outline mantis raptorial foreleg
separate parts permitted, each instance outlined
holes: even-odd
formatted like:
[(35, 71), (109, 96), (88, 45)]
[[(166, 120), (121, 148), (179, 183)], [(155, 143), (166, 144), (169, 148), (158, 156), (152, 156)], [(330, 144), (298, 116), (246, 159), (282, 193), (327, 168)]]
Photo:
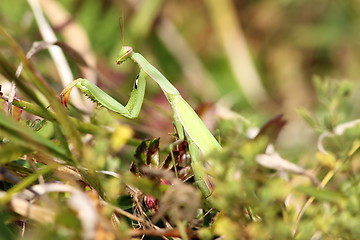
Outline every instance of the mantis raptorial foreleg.
[(192, 166), (196, 183), (206, 199), (211, 195), (211, 190), (206, 181), (206, 175), (202, 164), (199, 159), (203, 156), (208, 156), (222, 149), (220, 145), (199, 117), (187, 102), (182, 97), (176, 88), (153, 66), (139, 53), (134, 53), (132, 48), (126, 46), (122, 48), (115, 64), (120, 64), (130, 58), (133, 61), (139, 65), (140, 73), (136, 81), (128, 103), (125, 107), (86, 79), (77, 79), (66, 87), (60, 95), (62, 102), (66, 105), (67, 99), (72, 88), (76, 86), (94, 101), (103, 106), (128, 118), (137, 118), (143, 101), (145, 90), (145, 81), (146, 77), (153, 79), (160, 87), (164, 93), (172, 107), (174, 116), (174, 124), (180, 139), (187, 139), (189, 145), (189, 149), (192, 160)]
[(86, 79), (82, 79), (80, 78), (75, 80), (65, 87), (60, 94), (60, 98), (63, 104), (67, 107), (67, 100), (73, 87), (77, 87), (78, 88), (93, 101), (100, 105), (105, 107), (110, 110), (120, 114), (130, 119), (133, 119), (138, 117), (143, 101), (145, 92), (146, 80), (147, 74), (143, 71), (141, 69), (139, 74), (136, 78), (135, 83), (128, 102), (126, 106), (124, 106), (120, 103), (107, 94), (102, 90), (98, 87)]

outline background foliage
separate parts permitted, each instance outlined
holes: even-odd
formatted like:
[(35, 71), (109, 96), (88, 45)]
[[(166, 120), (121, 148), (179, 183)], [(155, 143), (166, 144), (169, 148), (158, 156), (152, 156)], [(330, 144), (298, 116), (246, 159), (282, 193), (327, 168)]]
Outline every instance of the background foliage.
[[(59, 103), (57, 96), (63, 88), (64, 72), (57, 69), (47, 50), (41, 50), (28, 60), (25, 56), (34, 43), (43, 39), (30, 4), (38, 1), (16, 1), (2, 0), (0, 4), (0, 75), (2, 98), (0, 159), (1, 189), (0, 231), (3, 239), (14, 239), (20, 236), (37, 239), (66, 239), (87, 238), (126, 239), (152, 235), (177, 236), (161, 232), (158, 228), (172, 227), (184, 238), (184, 229), (189, 229), (188, 238), (212, 239), (221, 236), (227, 239), (359, 239), (359, 167), (357, 151), (359, 146), (358, 106), (360, 49), (358, 27), (360, 6), (357, 1), (323, 0), (315, 1), (240, 1), (236, 0), (168, 1), (155, 0), (99, 1), (41, 0), (42, 8), (62, 47), (74, 78), (85, 76), (121, 102), (126, 102), (138, 70), (134, 64), (127, 63), (119, 67), (113, 63), (124, 41), (144, 56), (166, 76), (198, 112), (226, 150), (219, 156), (212, 156), (205, 160), (210, 163), (208, 170), (216, 187), (213, 194), (216, 203), (210, 206), (204, 201), (198, 206), (189, 204), (191, 197), (184, 200), (187, 207), (181, 213), (168, 210), (156, 226), (151, 220), (168, 203), (182, 204), (180, 197), (191, 185), (191, 171), (181, 157), (186, 158), (185, 146), (170, 154), (170, 145), (175, 139), (167, 133), (173, 132), (169, 105), (157, 85), (149, 81), (144, 106), (137, 120), (128, 120), (74, 96), (69, 112)], [(172, 193), (162, 179), (176, 181), (164, 171), (142, 174), (133, 165), (151, 165), (153, 169), (164, 167), (161, 163), (174, 154), (178, 169), (184, 173), (178, 192)], [(267, 121), (282, 112), (287, 123), (283, 129), (278, 125), (265, 132), (268, 138), (251, 140)], [(276, 154), (267, 154), (267, 164), (259, 164), (267, 139), (275, 139), (281, 130), (275, 145)], [(12, 117), (8, 116), (7, 97), (12, 94), (9, 82), (15, 82), (17, 87), (15, 104), (25, 110), (13, 108)], [(94, 225), (85, 220), (75, 209), (83, 209), (79, 205), (92, 206)], [(25, 67), (18, 79), (14, 73), (21, 61)], [(30, 202), (38, 208), (32, 216), (28, 211)], [(35, 196), (29, 187), (47, 194)], [(59, 184), (53, 189), (44, 186), (51, 183)], [(288, 161), (279, 161), (277, 154)], [(198, 194), (192, 187), (189, 194)], [(71, 205), (74, 199), (81, 204)], [(90, 66), (84, 68), (83, 59)]]

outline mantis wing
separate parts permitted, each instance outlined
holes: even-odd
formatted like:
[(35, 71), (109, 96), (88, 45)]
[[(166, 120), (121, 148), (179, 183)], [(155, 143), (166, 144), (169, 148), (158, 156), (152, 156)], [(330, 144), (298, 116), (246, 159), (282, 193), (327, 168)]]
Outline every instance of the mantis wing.
[(172, 106), (173, 110), (177, 117), (180, 121), (187, 135), (197, 146), (205, 156), (213, 152), (217, 151), (221, 151), (222, 147), (217, 141), (199, 117), (187, 102), (180, 96), (173, 99)]
[(131, 57), (133, 61), (139, 64), (140, 68), (146, 72), (150, 78), (156, 81), (163, 91), (168, 99), (173, 108), (174, 114), (175, 125), (180, 135), (178, 136), (182, 135), (182, 130), (178, 121), (180, 121), (186, 133), (190, 138), (198, 147), (204, 155), (210, 154), (213, 151), (217, 151), (222, 149), (220, 145), (188, 103), (182, 98), (180, 94), (174, 86), (154, 67), (141, 55), (137, 53), (133, 53), (132, 57)]

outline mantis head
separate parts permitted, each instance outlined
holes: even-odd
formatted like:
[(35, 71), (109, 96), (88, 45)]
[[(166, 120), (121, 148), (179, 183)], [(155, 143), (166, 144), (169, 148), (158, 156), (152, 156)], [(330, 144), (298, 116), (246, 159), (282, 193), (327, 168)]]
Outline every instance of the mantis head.
[(128, 46), (123, 46), (120, 51), (119, 55), (118, 55), (115, 63), (119, 65), (120, 64), (127, 60), (132, 55), (133, 51), (132, 47)]

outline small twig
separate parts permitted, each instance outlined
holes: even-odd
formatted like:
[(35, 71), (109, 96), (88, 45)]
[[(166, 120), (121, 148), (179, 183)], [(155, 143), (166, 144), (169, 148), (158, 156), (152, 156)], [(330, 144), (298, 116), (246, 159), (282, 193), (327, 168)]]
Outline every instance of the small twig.
[[(311, 204), (315, 199), (315, 197), (310, 197), (307, 201), (303, 206), (300, 211), (297, 217), (293, 230), (293, 235), (294, 237), (296, 233), (298, 228), (299, 223), (301, 219), (305, 212), (305, 211)], [(327, 173), (327, 174), (323, 179), (320, 184), (320, 188), (324, 188), (326, 185), (331, 179), (335, 174), (336, 172), (336, 170), (332, 170)]]
[[(15, 175), (10, 172), (5, 168), (4, 167), (0, 167), (0, 180), (4, 180), (14, 184), (17, 184), (22, 180), (19, 178)], [(33, 193), (36, 196), (40, 195), (34, 190), (33, 190), (31, 186), (27, 186), (26, 189)]]
[(172, 159), (173, 167), (174, 165), (174, 170), (176, 178), (178, 178), (178, 172), (177, 168), (174, 154), (173, 150), (176, 146), (178, 149), (178, 146), (185, 140), (183, 139), (179, 139), (169, 145), (170, 153)]
[[(31, 167), (32, 167), (35, 173), (36, 171), (37, 173), (38, 169), (35, 164), (33, 160), (32, 159), (28, 161)], [(41, 174), (38, 178), (38, 180), (40, 184), (44, 184), (45, 182), (44, 178)]]
[(138, 217), (120, 208), (113, 206), (111, 206), (115, 212), (120, 214), (132, 220), (137, 221), (141, 223), (145, 222), (144, 221), (144, 219)]
[(10, 93), (9, 91), (8, 106), (8, 112), (11, 117), (12, 115), (12, 105), (14, 98), (15, 100), (16, 91), (16, 87), (15, 82), (11, 82)]
[[(175, 228), (173, 229), (168, 229), (170, 230), (164, 229), (157, 229), (159, 230), (153, 229), (134, 229), (130, 231), (131, 238), (132, 237), (139, 237), (144, 235), (149, 236), (168, 237), (178, 238), (182, 237), (180, 232), (179, 229)], [(189, 239), (198, 239), (199, 237), (196, 231), (194, 231), (190, 229), (186, 229), (186, 233), (187, 233)]]

